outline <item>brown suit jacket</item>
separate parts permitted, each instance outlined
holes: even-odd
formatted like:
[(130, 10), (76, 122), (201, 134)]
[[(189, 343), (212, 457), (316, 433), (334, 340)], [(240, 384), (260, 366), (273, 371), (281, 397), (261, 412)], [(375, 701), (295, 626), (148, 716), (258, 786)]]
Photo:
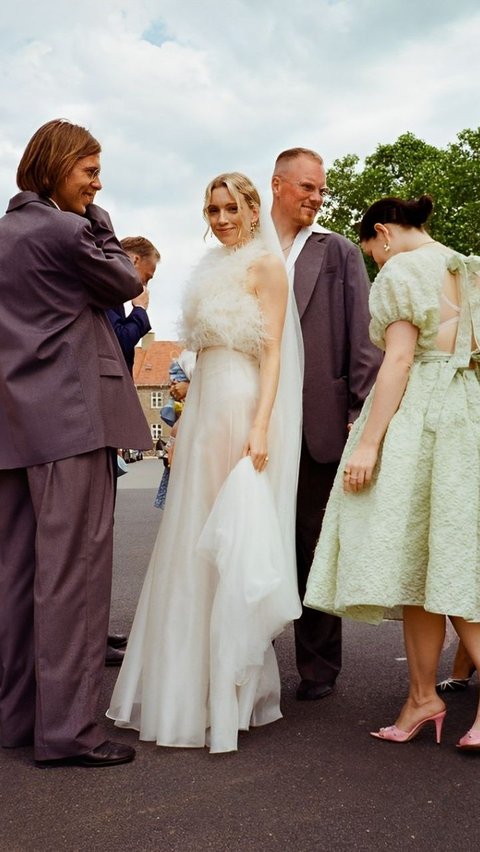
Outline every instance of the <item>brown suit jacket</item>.
[(337, 234), (314, 232), (307, 240), (295, 264), (294, 290), (300, 316), (305, 352), (305, 368), (303, 410), (303, 430), (309, 453), (318, 463), (331, 463), (340, 460), (347, 435), (347, 424), (357, 418), (364, 400), (373, 385), (383, 354), (369, 341), (368, 328), (370, 317), (368, 307), (369, 281), (360, 251), (352, 242)]
[(89, 206), (86, 217), (60, 211), (47, 200), (32, 192), (21, 192), (11, 200), (6, 214), (0, 221), (0, 469), (25, 467), (70, 457), (106, 446), (151, 448), (152, 439), (117, 340), (104, 311), (138, 295), (142, 288), (133, 265), (115, 237), (108, 214), (94, 205)]

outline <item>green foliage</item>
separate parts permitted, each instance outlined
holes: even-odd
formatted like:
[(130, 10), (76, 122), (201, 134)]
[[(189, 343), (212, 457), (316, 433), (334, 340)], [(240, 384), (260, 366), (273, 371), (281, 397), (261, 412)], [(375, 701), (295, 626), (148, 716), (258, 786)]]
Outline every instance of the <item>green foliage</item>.
[[(333, 194), (323, 203), (321, 221), (324, 226), (340, 233), (358, 243), (358, 238), (354, 227), (370, 204), (384, 196), (393, 195), (408, 199), (417, 198), (423, 194), (432, 195), (435, 205), (428, 229), (435, 239), (463, 253), (480, 255), (480, 126), (477, 130), (466, 129), (458, 133), (456, 142), (443, 149), (430, 145), (409, 132), (401, 135), (394, 144), (379, 145), (372, 155), (367, 156), (362, 170), (358, 156), (350, 154), (334, 162), (328, 173), (328, 184)], [(375, 273), (372, 262), (368, 271)]]

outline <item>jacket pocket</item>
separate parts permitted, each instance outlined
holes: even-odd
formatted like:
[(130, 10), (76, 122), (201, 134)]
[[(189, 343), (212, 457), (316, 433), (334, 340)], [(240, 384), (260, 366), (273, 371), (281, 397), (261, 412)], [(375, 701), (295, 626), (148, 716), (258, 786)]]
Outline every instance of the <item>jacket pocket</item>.
[(123, 377), (124, 373), (121, 365), (117, 359), (106, 356), (99, 356), (99, 371), (100, 375), (109, 376), (118, 376)]

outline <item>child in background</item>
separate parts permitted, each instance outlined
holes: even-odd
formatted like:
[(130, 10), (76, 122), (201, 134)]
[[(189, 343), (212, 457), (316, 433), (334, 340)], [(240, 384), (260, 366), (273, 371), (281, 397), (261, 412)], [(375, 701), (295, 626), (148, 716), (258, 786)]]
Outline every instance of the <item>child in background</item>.
[(165, 503), (176, 433), (178, 426), (178, 420), (181, 414), (196, 360), (196, 353), (189, 350), (183, 350), (177, 358), (173, 360), (169, 368), (170, 388), (170, 397), (168, 402), (160, 411), (160, 415), (163, 421), (172, 428), (171, 433), (166, 444), (167, 455), (164, 459), (165, 467), (154, 502), (154, 506), (163, 510)]

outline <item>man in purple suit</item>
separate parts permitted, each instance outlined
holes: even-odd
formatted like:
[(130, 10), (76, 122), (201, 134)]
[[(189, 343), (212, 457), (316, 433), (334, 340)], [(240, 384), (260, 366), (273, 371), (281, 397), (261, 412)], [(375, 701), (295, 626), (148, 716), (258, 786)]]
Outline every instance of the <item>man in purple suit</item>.
[[(302, 600), (325, 509), (350, 425), (358, 416), (363, 402), (374, 382), (382, 356), (369, 340), (368, 280), (360, 250), (349, 240), (314, 224), (323, 200), (328, 191), (323, 160), (316, 152), (301, 147), (281, 152), (277, 159), (272, 180), (273, 201), (272, 214), (296, 297), (300, 317), (305, 353), (305, 369), (303, 399), (303, 436), (298, 486), (296, 543), (299, 592)], [(301, 680), (297, 692), (297, 700), (317, 700), (331, 694), (341, 666), (341, 619), (304, 607), (302, 615), (295, 623), (296, 661)]]
[(33, 745), (39, 765), (66, 763), (92, 767), (129, 762), (136, 754), (130, 746), (108, 740), (95, 718), (102, 678), (110, 603), (114, 480), (113, 464), (118, 446), (151, 447), (151, 436), (106, 310), (138, 295), (143, 289), (136, 272), (115, 236), (108, 214), (92, 203), (100, 188), (100, 145), (87, 130), (60, 119), (43, 124), (29, 142), (17, 170), (18, 192), (0, 223), (0, 516), (0, 744), (5, 747)]

